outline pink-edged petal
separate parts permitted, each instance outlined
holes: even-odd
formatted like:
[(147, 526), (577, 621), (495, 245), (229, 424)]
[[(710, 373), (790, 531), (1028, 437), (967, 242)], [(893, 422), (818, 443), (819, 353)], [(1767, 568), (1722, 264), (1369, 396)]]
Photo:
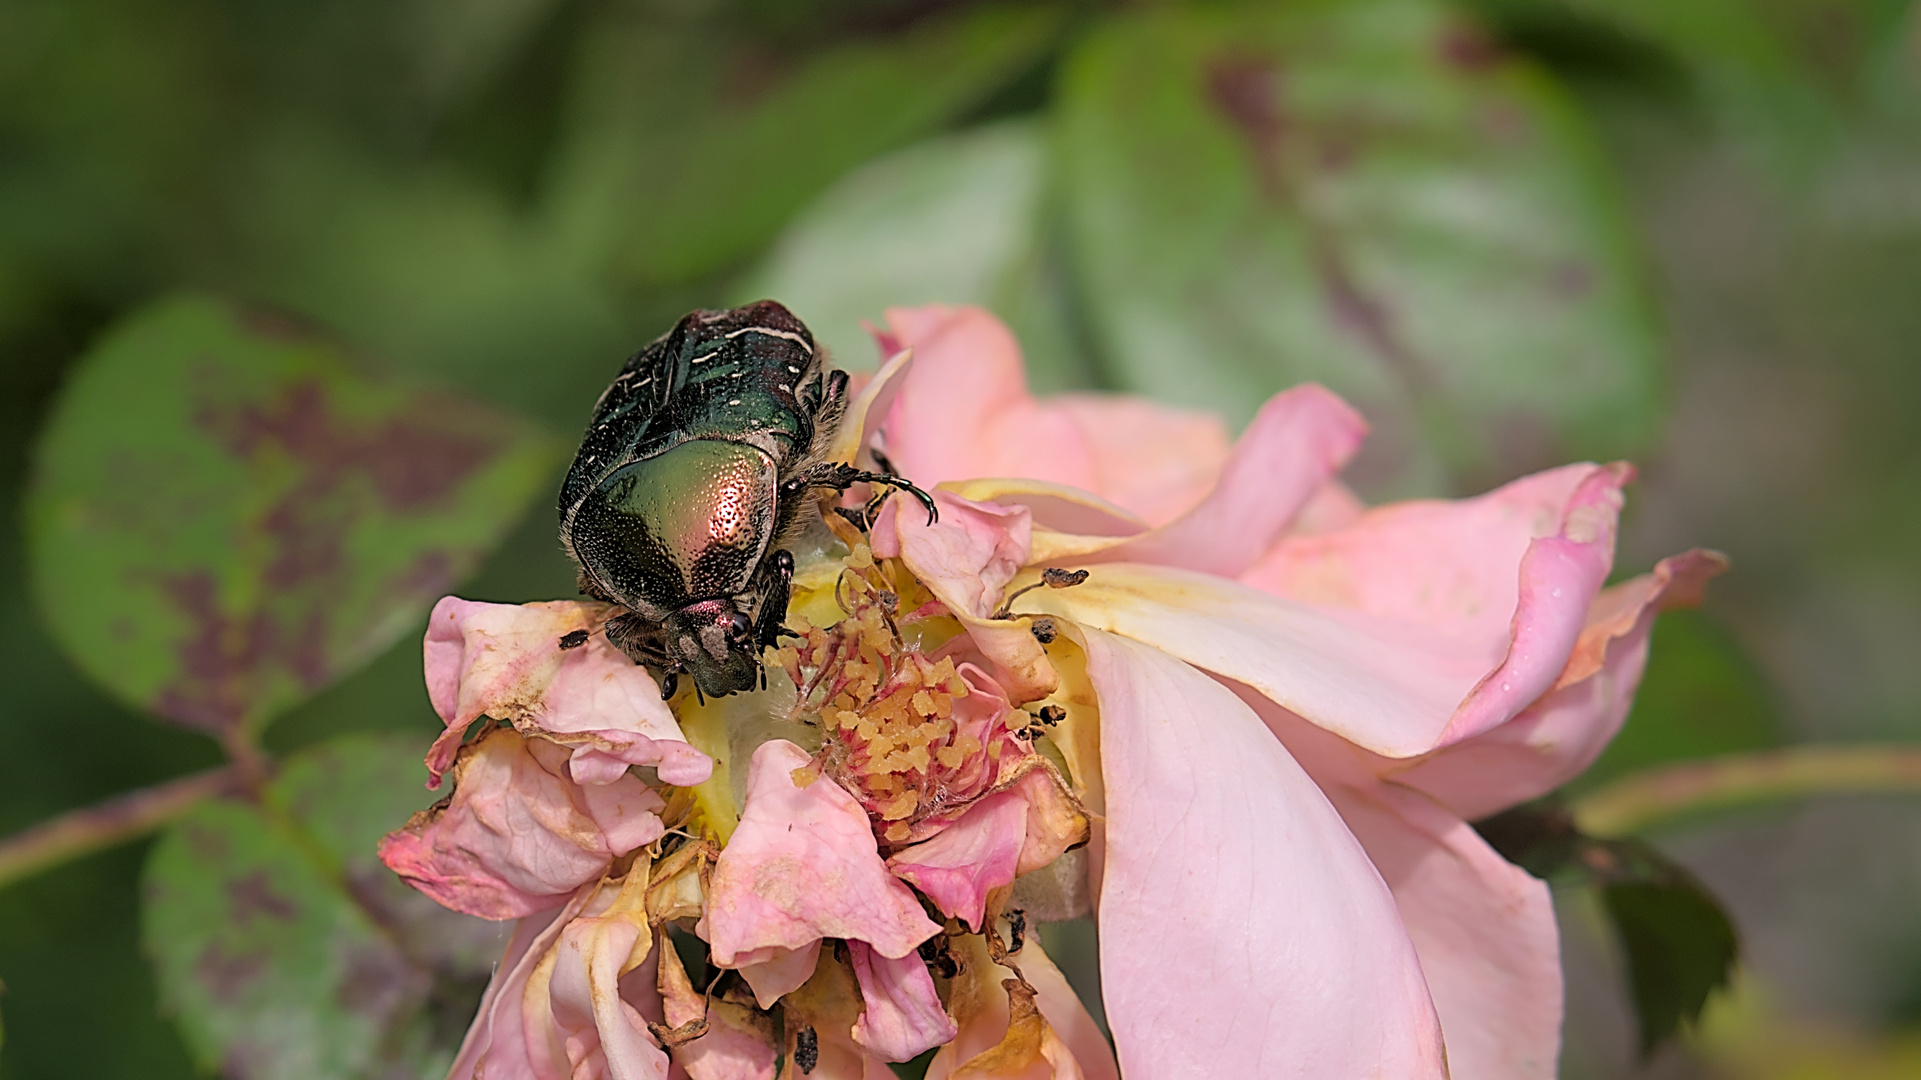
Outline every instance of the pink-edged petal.
[(589, 898), (593, 889), (584, 887), (564, 905), (520, 919), (485, 991), (475, 1017), (462, 1042), (447, 1080), (474, 1080), (484, 1075), (496, 1077), (523, 1077), (531, 1075), (520, 1003), (530, 974), (550, 950), (561, 931)]
[(1726, 569), (1726, 559), (1715, 552), (1692, 551), (1661, 561), (1654, 572), (1610, 588), (1598, 598), (1568, 666), (1555, 689), (1512, 720), (1488, 732), (1406, 763), (1398, 763), (1381, 770), (1406, 785), (1430, 794), (1469, 820), (1476, 820), (1553, 791), (1587, 768), (1618, 732), (1627, 715), (1646, 664), (1650, 636), (1658, 611), (1699, 604), (1706, 581)]
[[(467, 727), (483, 714), (514, 723), (517, 727), (573, 737), (558, 739), (575, 747), (577, 779), (584, 783), (607, 783), (633, 765), (657, 765), (665, 782), (685, 786), (703, 781), (711, 772), (712, 760), (687, 745), (653, 678), (610, 645), (598, 631), (612, 610), (608, 605), (562, 601), (523, 605), (482, 603), (444, 597), (432, 612), (424, 644), (424, 666), (431, 701), (447, 727), (428, 755), (431, 788), (451, 763)], [(558, 643), (566, 634), (588, 632), (587, 643), (564, 651)]]
[(1085, 1007), (1031, 933), (1022, 950), (1011, 955), (1035, 993), (1034, 1003), (1044, 1026), (1014, 1019), (1004, 980), (1014, 979), (1014, 971), (995, 963), (980, 936), (970, 935), (952, 940), (950, 949), (963, 968), (950, 987), (950, 1004), (960, 1029), (954, 1039), (942, 1047), (929, 1065), (925, 1080), (1003, 1080), (1119, 1080), (1112, 1048)]
[(1236, 445), (1215, 482), (1196, 506), (1164, 525), (1088, 557), (1102, 560), (1159, 563), (1233, 577), (1248, 569), (1267, 552), (1308, 501), (1354, 455), (1366, 433), (1366, 423), (1340, 398), (1319, 385), (1308, 384), (1277, 394), (1264, 405)]
[(778, 1054), (769, 1018), (757, 1015), (746, 1006), (707, 998), (693, 987), (670, 941), (663, 935), (657, 947), (660, 957), (657, 978), (667, 1026), (676, 1028), (704, 1018), (708, 1024), (704, 1034), (669, 1051), (676, 1065), (684, 1068), (690, 1080), (774, 1080)]
[(890, 351), (879, 369), (861, 384), (850, 402), (826, 454), (827, 460), (855, 463), (870, 446), (877, 431), (891, 411), (912, 365), (912, 349), (896, 349)]
[(1028, 392), (1019, 346), (1007, 328), (982, 308), (933, 306), (888, 309), (889, 331), (879, 337), (884, 354), (911, 346), (916, 357), (880, 432), (887, 453), (903, 474), (923, 486), (986, 477), (1024, 477), (1072, 486), (1100, 496), (1155, 524), (1189, 509), (1209, 484), (1225, 453), (1225, 432), (1218, 419), (1203, 413), (1168, 408), (1143, 399), (1085, 394), (1039, 402)]
[(743, 978), (749, 985), (761, 1010), (771, 1009), (781, 997), (805, 984), (815, 972), (821, 948), (819, 941), (791, 949), (778, 946), (766, 946), (736, 955), (735, 961)]
[(926, 918), (911, 890), (889, 873), (878, 852), (867, 816), (853, 797), (824, 776), (798, 788), (791, 773), (809, 763), (809, 755), (791, 742), (775, 739), (760, 745), (749, 766), (745, 803), (738, 827), (717, 861), (709, 887), (707, 909), (699, 926), (717, 965), (728, 967), (762, 958), (751, 954), (765, 948), (799, 949), (824, 938), (864, 940), (889, 959), (905, 956), (940, 928)]
[(943, 1008), (927, 965), (914, 953), (898, 959), (882, 957), (863, 941), (848, 941), (849, 958), (866, 1008), (851, 1030), (854, 1040), (873, 1054), (889, 1061), (906, 1061), (953, 1038), (958, 1029)]
[(988, 892), (1011, 883), (1015, 878), (1027, 832), (1028, 801), (1021, 793), (1010, 790), (987, 796), (971, 806), (962, 817), (929, 840), (900, 851), (888, 859), (888, 868), (922, 892), (946, 916), (959, 918), (975, 929), (982, 927)]
[(1452, 1075), (1489, 1080), (1553, 1080), (1557, 1073), (1563, 1006), (1558, 932), (1549, 887), (1496, 854), (1466, 822), (1426, 796), (1389, 782), (1362, 789), (1331, 785), (1327, 793), (1388, 883), (1417, 954), (1438, 1015)]
[(566, 776), (567, 750), (541, 740), (526, 740), (511, 730), (497, 729), (463, 750), (454, 769), (456, 788), (447, 807), (418, 812), (406, 826), (383, 839), (378, 852), (383, 862), (414, 886), (451, 909), (490, 919), (520, 918), (555, 906), (577, 888), (600, 877), (615, 857), (658, 838), (662, 828), (656, 813), (665, 806), (658, 795), (631, 775), (614, 784), (584, 789)]
[(1393, 504), (1369, 512), (1345, 529), (1285, 539), (1242, 579), (1276, 595), (1355, 615), (1357, 623), (1391, 635), (1415, 626), (1437, 637), (1452, 654), (1486, 658), (1480, 677), (1460, 698), (1436, 746), (1470, 737), (1506, 721), (1551, 688), (1566, 665), (1611, 564), (1622, 487), (1633, 475), (1629, 466), (1575, 465), (1528, 477), (1479, 498), (1454, 502), (1423, 501)]
[(1439, 1026), (1415, 954), (1388, 888), (1325, 796), (1254, 713), (1229, 690), (1160, 651), (1091, 629), (1085, 633), (1089, 675), (1101, 701), (1101, 754), (1106, 796), (1106, 853), (1098, 911), (1104, 1000), (1124, 1073), (1145, 1077), (1354, 1077), (1438, 1078), (1446, 1076)]

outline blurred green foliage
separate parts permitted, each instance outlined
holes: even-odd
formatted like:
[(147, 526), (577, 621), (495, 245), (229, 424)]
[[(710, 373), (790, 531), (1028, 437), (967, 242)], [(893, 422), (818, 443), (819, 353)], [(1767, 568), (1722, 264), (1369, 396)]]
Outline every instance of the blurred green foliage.
[[(412, 761), (432, 728), (411, 635), (440, 587), (500, 601), (568, 595), (572, 580), (544, 511), (568, 437), (620, 360), (688, 308), (772, 295), (790, 303), (850, 367), (869, 362), (859, 323), (897, 302), (983, 302), (1016, 327), (1041, 389), (1131, 389), (1244, 417), (1273, 389), (1312, 377), (1354, 398), (1377, 428), (1354, 479), (1366, 495), (1465, 492), (1567, 456), (1640, 456), (1685, 472), (1714, 423), (1680, 406), (1668, 354), (1799, 335), (1878, 388), (1849, 401), (1864, 433), (1805, 488), (1821, 514), (1766, 516), (1723, 538), (1752, 582), (1797, 581), (1812, 550), (1848, 555), (1883, 592), (1921, 536), (1911, 348), (1921, 199), (1921, 22), (1909, 0), (1299, 0), (1287, 3), (986, 3), (921, 0), (185, 0), (13, 0), (0, 8), (0, 485), (11, 520), (0, 532), (0, 673), (9, 687), (0, 827), (8, 828), (218, 760), (200, 736), (139, 722), (143, 712), (215, 732), (274, 721), (265, 744), (287, 758), (269, 811), (210, 805), (147, 845), (107, 853), (0, 891), (0, 974), (8, 988), (0, 1076), (68, 1075), (72, 1046), (94, 1047), (91, 1076), (358, 1075), (445, 1059), (486, 964), (485, 934), (408, 930), (433, 915), (370, 864), (372, 840), (424, 800)], [(1640, 704), (1590, 782), (1651, 763), (1767, 744), (1793, 731), (1744, 634), (1697, 614), (1663, 620)], [(1703, 295), (1693, 252), (1728, 240), (1706, 217), (1659, 219), (1649, 207), (1708, 146), (1783, 206), (1783, 287)], [(383, 502), (383, 469), (442, 465), (473, 458), (417, 508)], [(264, 957), (248, 994), (224, 997), (207, 977), (271, 939), (306, 951)], [(295, 418), (306, 386), (336, 425), (269, 436), (207, 417)], [(362, 961), (387, 974), (374, 998), (341, 997)], [(144, 911), (149, 969), (134, 942), (142, 859), (154, 900)], [(1765, 611), (1771, 586), (1730, 584), (1736, 612)], [(319, 338), (244, 314), (265, 306), (326, 329)], [(1848, 313), (1811, 329), (1787, 319), (1798, 304)], [(166, 691), (201, 662), (198, 706)], [(1908, 700), (1891, 690), (1856, 711), (1895, 716)], [(201, 609), (166, 582), (206, 574)], [(368, 463), (385, 430), (408, 448)], [(1762, 464), (1793, 476), (1792, 450)]]

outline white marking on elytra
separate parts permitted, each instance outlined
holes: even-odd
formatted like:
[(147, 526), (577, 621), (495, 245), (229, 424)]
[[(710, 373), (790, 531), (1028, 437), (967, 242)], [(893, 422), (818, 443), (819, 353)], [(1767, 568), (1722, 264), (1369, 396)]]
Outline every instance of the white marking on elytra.
[(729, 406), (738, 406), (742, 403), (740, 399), (731, 399), (728, 403)]
[(717, 356), (722, 350), (718, 349), (708, 353), (696, 357), (691, 360), (691, 364), (698, 364)]
[(801, 369), (799, 367), (792, 365), (788, 365), (787, 370), (793, 374), (799, 374)]
[(805, 349), (812, 356), (813, 348), (806, 340), (795, 333), (761, 327), (748, 327), (730, 333), (724, 336), (729, 340), (746, 333), (758, 333), (770, 336), (782, 338), (793, 341)]
[(792, 393), (793, 387), (787, 384), (780, 384), (779, 389), (784, 392)]

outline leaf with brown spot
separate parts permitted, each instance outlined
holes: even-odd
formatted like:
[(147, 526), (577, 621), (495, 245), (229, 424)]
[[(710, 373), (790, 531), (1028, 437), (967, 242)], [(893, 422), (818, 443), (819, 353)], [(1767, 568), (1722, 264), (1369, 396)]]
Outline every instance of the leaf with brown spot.
[(213, 299), (182, 297), (158, 302), (119, 325), (77, 366), (41, 438), (28, 515), (34, 585), (41, 609), (80, 666), (123, 698), (174, 723), (213, 734), (260, 723), (307, 698), (415, 628), (428, 606), (490, 550), (549, 479), (559, 446), (524, 421), (432, 388), (378, 378), (356, 368), (343, 346)]
[(424, 740), (356, 735), (308, 749), (287, 762), (258, 807), (225, 801), (204, 804), (163, 833), (146, 866), (142, 935), (166, 1005), (199, 1063), (236, 1080), (443, 1074), (511, 927), (449, 913), (402, 883), (376, 860), (377, 838), (424, 801)]
[(1284, 5), (1151, 8), (1108, 21), (1069, 57), (1061, 84), (1057, 148), (1074, 255), (1098, 352), (1121, 387), (1246, 418), (1265, 397), (1295, 382), (1320, 381), (1353, 401), (1376, 427), (1353, 475), (1372, 493), (1471, 488), (1569, 458), (1622, 456), (1642, 449), (1657, 427), (1664, 351), (1621, 204), (1582, 117), (1544, 70), (1502, 50), (1453, 6), (1429, 0), (1320, 1)]

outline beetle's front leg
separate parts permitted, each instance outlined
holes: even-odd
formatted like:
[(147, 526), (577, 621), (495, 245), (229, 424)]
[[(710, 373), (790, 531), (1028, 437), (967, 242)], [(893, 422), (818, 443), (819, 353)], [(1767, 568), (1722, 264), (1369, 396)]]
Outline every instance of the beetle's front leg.
[(754, 592), (758, 595), (760, 607), (755, 620), (754, 634), (757, 645), (762, 648), (777, 647), (782, 633), (793, 634), (785, 626), (794, 570), (793, 554), (785, 550), (776, 550), (763, 560), (757, 571)]
[(672, 698), (677, 688), (681, 665), (678, 660), (669, 657), (659, 641), (659, 627), (636, 614), (630, 613), (609, 620), (604, 629), (608, 642), (637, 664), (652, 666), (662, 673), (660, 683), (663, 701)]
[(854, 484), (864, 482), (889, 486), (906, 492), (915, 497), (927, 511), (929, 526), (938, 521), (938, 508), (930, 494), (900, 477), (871, 472), (838, 462), (829, 462), (816, 465), (796, 475), (782, 484), (780, 495), (791, 499), (812, 488), (826, 488), (842, 492)]

